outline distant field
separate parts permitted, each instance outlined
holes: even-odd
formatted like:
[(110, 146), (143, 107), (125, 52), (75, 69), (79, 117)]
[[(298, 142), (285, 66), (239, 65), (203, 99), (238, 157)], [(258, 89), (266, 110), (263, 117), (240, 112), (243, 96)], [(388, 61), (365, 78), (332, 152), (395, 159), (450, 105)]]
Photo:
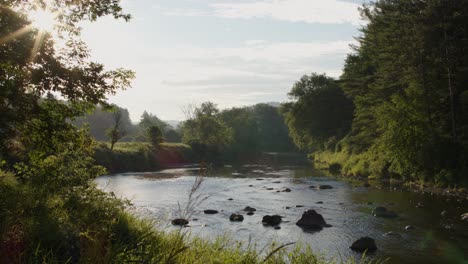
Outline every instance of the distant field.
[(190, 146), (182, 143), (162, 143), (159, 149), (154, 149), (150, 143), (144, 142), (119, 142), (114, 145), (114, 150), (110, 151), (110, 142), (100, 142), (96, 148), (94, 157), (97, 164), (101, 165), (107, 168), (110, 173), (150, 171), (194, 162), (195, 156)]
[[(138, 151), (142, 149), (151, 148), (151, 144), (147, 142), (117, 142), (114, 146), (114, 150), (117, 151)], [(161, 144), (162, 149), (163, 148), (186, 148), (188, 149), (192, 148), (188, 145), (183, 143), (173, 143), (165, 142)], [(108, 142), (100, 141), (99, 144), (105, 144), (109, 149), (111, 145), (109, 141)]]

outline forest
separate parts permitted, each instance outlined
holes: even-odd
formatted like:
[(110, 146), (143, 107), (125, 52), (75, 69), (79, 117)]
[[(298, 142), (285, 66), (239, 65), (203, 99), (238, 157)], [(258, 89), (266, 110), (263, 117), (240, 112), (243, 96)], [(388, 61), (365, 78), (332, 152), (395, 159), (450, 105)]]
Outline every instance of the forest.
[[(109, 70), (102, 64), (92, 61), (87, 46), (81, 39), (81, 22), (98, 20), (106, 16), (128, 22), (133, 18), (123, 10), (118, 0), (38, 1), (0, 0), (0, 263), (329, 263), (306, 247), (287, 251), (281, 246), (273, 244), (268, 254), (221, 239), (210, 242), (199, 238), (188, 239), (185, 232), (168, 233), (155, 229), (152, 222), (140, 219), (129, 210), (131, 202), (97, 188), (95, 179), (110, 172), (131, 171), (136, 166), (143, 170), (157, 169), (173, 164), (173, 160), (158, 159), (158, 153), (164, 152), (178, 161), (222, 164), (255, 160), (263, 153), (305, 152), (317, 168), (330, 169), (344, 176), (374, 179), (396, 178), (408, 182), (415, 181), (447, 187), (468, 185), (468, 71), (468, 4), (464, 1), (436, 0), (381, 0), (363, 5), (360, 11), (366, 24), (362, 26), (352, 53), (347, 56), (342, 75), (337, 79), (318, 72), (303, 76), (291, 88), (288, 101), (279, 105), (263, 104), (221, 110), (213, 101), (185, 108), (186, 119), (175, 128), (151, 113), (144, 112), (137, 124), (131, 122), (127, 110), (108, 102), (108, 97), (131, 87), (136, 72), (122, 68)], [(27, 14), (45, 8), (59, 12), (57, 30), (66, 46), (58, 48), (52, 35), (32, 27)], [(364, 258), (357, 260), (351, 258), (338, 263), (375, 263)]]
[(362, 28), (353, 52), (347, 56), (342, 76), (338, 80), (319, 74), (304, 76), (295, 84), (289, 94), (293, 102), (285, 103), (282, 109), (295, 144), (303, 150), (309, 152), (318, 167), (335, 167), (344, 175), (377, 178), (398, 178), (407, 181), (418, 181), (442, 185), (467, 184), (467, 106), (468, 56), (467, 51), (468, 37), (467, 33), (468, 7), (463, 1), (377, 1), (376, 3), (363, 6), (360, 12), (368, 24)]

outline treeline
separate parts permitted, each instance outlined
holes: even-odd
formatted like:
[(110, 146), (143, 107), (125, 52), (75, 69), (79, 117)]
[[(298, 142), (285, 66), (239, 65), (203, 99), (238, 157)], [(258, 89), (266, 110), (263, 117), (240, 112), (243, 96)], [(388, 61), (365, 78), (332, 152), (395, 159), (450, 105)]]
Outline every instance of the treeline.
[(376, 177), (399, 177), (406, 180), (419, 180), (443, 184), (456, 183), (467, 183), (468, 124), (468, 4), (464, 1), (437, 0), (423, 1), (383, 0), (363, 6), (360, 13), (367, 22), (361, 29), (361, 34), (356, 38), (359, 44), (353, 47), (354, 52), (347, 57), (343, 75), (337, 80), (321, 75), (314, 74), (304, 77), (296, 83), (289, 94), (292, 100), (282, 108), (295, 143), (302, 149), (310, 151), (318, 166), (336, 167), (345, 175)]
[[(151, 143), (154, 133), (161, 133), (160, 143), (151, 144), (155, 146), (163, 142), (175, 143), (180, 142), (184, 143), (191, 147), (196, 155), (190, 161), (197, 162), (202, 161), (218, 163), (229, 162), (258, 162), (264, 152), (279, 152), (284, 153), (297, 151), (288, 134), (288, 129), (278, 107), (272, 104), (259, 104), (252, 106), (219, 110), (215, 103), (206, 102), (199, 105), (188, 105), (184, 111), (187, 116), (187, 120), (182, 122), (174, 128), (154, 115), (145, 111), (138, 124), (133, 124), (130, 119), (128, 110), (114, 105), (110, 107), (98, 107), (88, 114), (75, 119), (72, 123), (79, 127), (89, 127), (90, 134), (97, 140), (111, 142), (109, 147), (112, 152), (116, 142), (147, 142)], [(131, 153), (141, 157), (145, 156), (154, 158), (154, 154), (148, 154), (150, 149), (147, 145), (130, 144), (122, 145), (119, 149), (121, 153), (120, 156), (127, 156)], [(111, 167), (121, 167), (122, 160), (114, 162), (108, 162), (113, 154), (107, 150), (108, 146), (101, 144), (98, 152), (102, 154), (96, 156), (99, 164), (104, 165), (102, 161), (103, 153), (107, 153), (105, 164), (115, 164)], [(138, 162), (133, 163), (150, 164), (152, 162), (138, 158)], [(122, 148), (122, 146), (133, 146), (127, 149)], [(142, 166), (142, 168), (156, 168), (149, 166)], [(172, 146), (166, 144), (166, 148)], [(121, 171), (112, 169), (111, 171)]]
[(144, 142), (149, 141), (148, 134), (148, 129), (153, 126), (159, 127), (165, 142), (180, 142), (181, 137), (178, 131), (168, 123), (162, 120), (155, 115), (146, 111), (144, 111), (138, 123), (135, 124), (131, 121), (128, 110), (115, 105), (112, 105), (107, 107), (98, 106), (90, 113), (76, 118), (72, 123), (78, 127), (89, 126), (90, 135), (99, 141), (110, 141), (112, 137), (110, 134), (111, 130), (115, 128), (119, 132), (120, 136), (119, 141), (126, 142)]
[(191, 146), (194, 151), (201, 159), (217, 163), (225, 161), (234, 162), (257, 162), (262, 152), (292, 152), (297, 151), (294, 145), (291, 141), (288, 135), (288, 130), (283, 117), (280, 113), (279, 108), (270, 104), (258, 104), (254, 106), (228, 109), (220, 111), (214, 103), (210, 102), (206, 102), (198, 106), (191, 106), (186, 109), (187, 120), (181, 124), (181, 129), (182, 141)]

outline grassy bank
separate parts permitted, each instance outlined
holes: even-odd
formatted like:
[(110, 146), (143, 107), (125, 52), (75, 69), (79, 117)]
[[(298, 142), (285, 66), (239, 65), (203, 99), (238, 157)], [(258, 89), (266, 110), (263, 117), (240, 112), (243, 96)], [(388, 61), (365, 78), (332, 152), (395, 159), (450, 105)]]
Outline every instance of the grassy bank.
[(94, 160), (95, 158), (97, 164), (107, 168), (110, 173), (150, 171), (195, 162), (195, 156), (190, 146), (180, 143), (162, 143), (158, 149), (154, 149), (151, 144), (143, 142), (126, 142), (116, 143), (113, 150), (110, 149), (110, 144), (102, 142), (95, 149)]
[(343, 150), (338, 152), (330, 151), (319, 151), (309, 155), (313, 163), (315, 168), (322, 170), (326, 170), (335, 175), (345, 176), (348, 180), (381, 181), (386, 181), (389, 186), (397, 187), (420, 192), (425, 192), (466, 197), (468, 187), (468, 183), (456, 183), (450, 182), (446, 177), (436, 177), (431, 181), (426, 181), (417, 177), (410, 177), (407, 175), (401, 175), (393, 171), (391, 164), (384, 155), (376, 151), (371, 150), (358, 154), (353, 154)]

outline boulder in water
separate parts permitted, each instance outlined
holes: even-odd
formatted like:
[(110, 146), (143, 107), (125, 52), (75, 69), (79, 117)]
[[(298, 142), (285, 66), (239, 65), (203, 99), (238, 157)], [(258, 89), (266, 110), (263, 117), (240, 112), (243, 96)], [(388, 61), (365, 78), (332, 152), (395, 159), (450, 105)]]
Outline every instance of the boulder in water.
[(350, 249), (355, 250), (353, 251), (363, 252), (365, 251), (372, 252), (378, 249), (377, 248), (375, 241), (375, 240), (369, 237), (361, 237), (351, 245)]
[(241, 215), (237, 214), (231, 214), (230, 219), (229, 217), (230, 221), (238, 222), (242, 222), (244, 219), (245, 218)]
[(291, 192), (291, 189), (287, 188), (286, 188), (281, 191), (283, 192)]
[(203, 211), (205, 212), (203, 213), (208, 214), (216, 214), (219, 212), (216, 210), (208, 209)]
[(247, 206), (242, 210), (248, 212), (252, 212), (256, 211), (256, 209), (252, 207), (248, 206)]
[(303, 213), (301, 219), (295, 224), (306, 229), (316, 230), (320, 230), (324, 227), (330, 227), (330, 225), (326, 223), (322, 215), (317, 213), (315, 210), (308, 210)]
[(271, 215), (267, 215), (263, 217), (262, 222), (265, 225), (272, 226), (276, 226), (280, 224), (282, 219), (282, 217), (278, 215), (274, 215), (270, 216)]
[(333, 189), (333, 187), (329, 185), (318, 185), (317, 188), (318, 189), (322, 190), (329, 189)]
[(372, 214), (376, 217), (390, 218), (394, 218), (398, 216), (395, 212), (387, 210), (387, 208), (383, 207), (379, 206), (381, 207), (376, 207), (372, 212)]
[(176, 219), (174, 219), (171, 221), (172, 225), (183, 226), (187, 225), (189, 222), (188, 220), (180, 218)]

